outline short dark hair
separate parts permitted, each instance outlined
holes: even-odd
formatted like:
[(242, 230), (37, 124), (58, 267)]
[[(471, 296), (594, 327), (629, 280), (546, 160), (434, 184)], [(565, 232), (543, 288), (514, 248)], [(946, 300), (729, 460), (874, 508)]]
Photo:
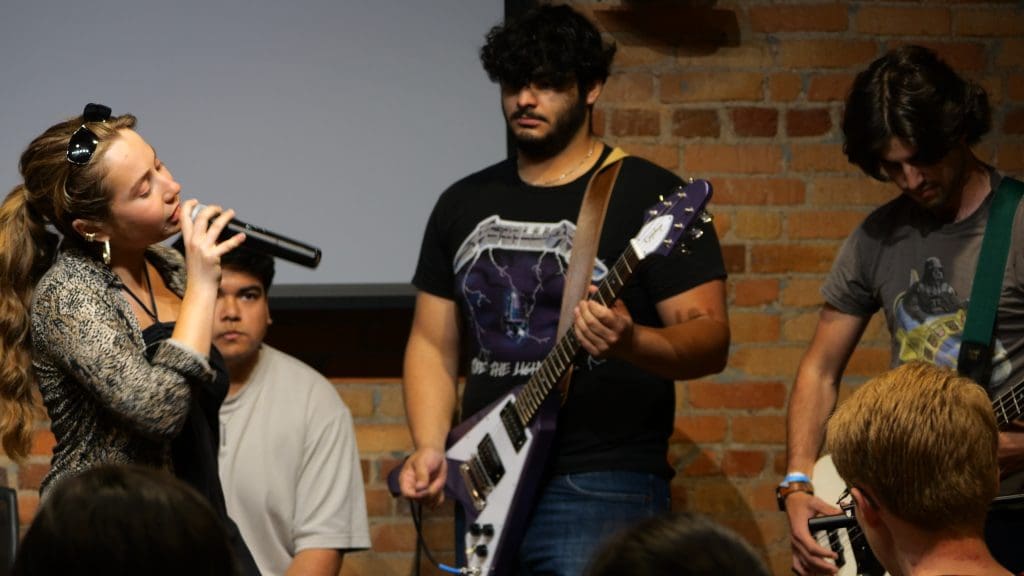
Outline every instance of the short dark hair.
[(659, 515), (639, 522), (605, 542), (592, 559), (585, 575), (590, 576), (630, 576), (634, 574), (671, 574), (677, 576), (768, 576), (768, 570), (750, 546), (731, 531), (700, 515), (689, 513)]
[(102, 465), (60, 481), (48, 495), (28, 530), (17, 554), (12, 575), (23, 576), (76, 573), (121, 576), (141, 574), (168, 576), (184, 574), (216, 576), (240, 574), (224, 524), (207, 501), (195, 490), (166, 472), (134, 465)]
[(490, 79), (506, 87), (519, 88), (534, 83), (544, 86), (562, 88), (575, 82), (583, 93), (597, 83), (606, 81), (616, 49), (615, 44), (605, 44), (596, 26), (582, 15), (565, 5), (543, 5), (531, 9), (521, 15), (491, 29), (480, 52), (481, 61)]
[(850, 162), (857, 165), (867, 174), (879, 180), (886, 180), (879, 161), (894, 137), (916, 151), (913, 161), (925, 165), (939, 161), (962, 141), (969, 145), (976, 144), (991, 127), (991, 114), (987, 95), (981, 87), (962, 78), (932, 50), (920, 46), (908, 45), (893, 50), (876, 60), (856, 77), (846, 103), (842, 127), (845, 139), (844, 150)]
[(265, 293), (269, 291), (275, 272), (274, 258), (265, 254), (248, 249), (243, 246), (235, 249), (221, 256), (221, 265), (224, 269), (228, 269), (246, 273), (258, 279), (262, 285)]

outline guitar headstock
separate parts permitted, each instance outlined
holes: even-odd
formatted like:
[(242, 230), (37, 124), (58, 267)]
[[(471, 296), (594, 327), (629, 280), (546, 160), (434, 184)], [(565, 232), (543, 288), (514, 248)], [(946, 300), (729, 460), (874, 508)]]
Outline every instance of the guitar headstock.
[(651, 254), (668, 254), (684, 234), (698, 239), (704, 232), (697, 224), (710, 223), (711, 217), (703, 210), (712, 195), (712, 185), (705, 180), (692, 180), (687, 185), (678, 188), (658, 203), (650, 207), (646, 213), (644, 226), (631, 242), (638, 256), (642, 259)]

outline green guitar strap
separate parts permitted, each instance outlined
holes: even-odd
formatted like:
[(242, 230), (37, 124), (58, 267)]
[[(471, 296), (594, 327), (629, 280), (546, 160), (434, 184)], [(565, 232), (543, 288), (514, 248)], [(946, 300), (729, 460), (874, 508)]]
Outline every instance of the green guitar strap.
[(1013, 222), (1017, 207), (1024, 193), (1024, 183), (1004, 176), (994, 196), (972, 285), (965, 326), (958, 358), (958, 372), (984, 386), (988, 385), (991, 375), (991, 362), (995, 322), (1006, 263), (1011, 242)]

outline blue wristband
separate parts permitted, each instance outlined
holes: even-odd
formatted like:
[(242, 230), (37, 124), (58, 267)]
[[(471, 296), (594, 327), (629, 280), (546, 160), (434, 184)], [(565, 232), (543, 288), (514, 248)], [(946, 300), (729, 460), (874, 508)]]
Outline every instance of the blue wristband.
[(809, 483), (810, 479), (807, 475), (801, 472), (791, 472), (786, 475), (780, 485), (784, 486), (788, 486), (792, 482), (805, 482)]

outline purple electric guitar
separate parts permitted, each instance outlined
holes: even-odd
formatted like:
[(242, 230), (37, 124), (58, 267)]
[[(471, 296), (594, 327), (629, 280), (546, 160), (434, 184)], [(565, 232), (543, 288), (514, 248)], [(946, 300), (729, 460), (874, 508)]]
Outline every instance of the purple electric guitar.
[[(581, 346), (570, 329), (557, 343), (527, 383), (515, 389), (455, 428), (448, 435), (446, 456), (448, 469), (445, 494), (461, 503), (467, 531), (463, 545), (467, 553), (466, 574), (500, 576), (510, 572), (537, 492), (554, 431), (560, 404), (559, 395), (552, 392), (571, 365)], [(711, 184), (698, 179), (676, 190), (672, 195), (649, 209), (644, 225), (625, 252), (616, 262), (591, 298), (604, 305), (611, 305), (640, 262), (650, 254), (667, 254), (685, 232), (695, 239), (704, 232), (701, 228), (689, 228), (694, 221), (709, 222), (711, 218), (702, 211), (712, 194)], [(389, 474), (389, 486), (394, 494), (398, 494), (399, 466)]]

